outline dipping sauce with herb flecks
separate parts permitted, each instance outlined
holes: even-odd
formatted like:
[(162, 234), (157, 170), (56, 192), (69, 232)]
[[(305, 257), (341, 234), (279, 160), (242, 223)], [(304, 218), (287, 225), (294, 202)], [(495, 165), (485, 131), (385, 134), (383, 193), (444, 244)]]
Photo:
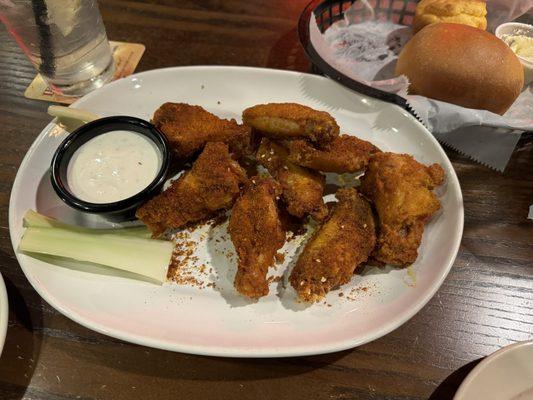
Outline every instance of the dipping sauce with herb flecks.
[(160, 153), (154, 142), (147, 137), (135, 132), (127, 131), (111, 131), (97, 136), (91, 139), (77, 149), (70, 160), (67, 170), (67, 179), (69, 188), (72, 194), (84, 201), (99, 204), (116, 202), (131, 197), (145, 189), (154, 179), (158, 173), (162, 162)]

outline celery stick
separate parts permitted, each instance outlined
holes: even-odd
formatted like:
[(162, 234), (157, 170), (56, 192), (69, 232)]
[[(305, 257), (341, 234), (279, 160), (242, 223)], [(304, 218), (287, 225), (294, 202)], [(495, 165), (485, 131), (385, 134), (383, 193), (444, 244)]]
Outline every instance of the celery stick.
[(111, 233), (94, 234), (85, 232), (79, 232), (68, 229), (29, 227), (25, 231), (19, 245), (19, 250), (24, 252), (37, 253), (69, 258), (82, 261), (95, 263), (142, 275), (160, 282), (165, 281), (173, 250), (173, 243), (165, 241), (124, 236)]
[(151, 238), (151, 233), (145, 225), (139, 226), (123, 228), (109, 229), (95, 229), (77, 226), (64, 223), (52, 218), (43, 215), (31, 209), (26, 212), (23, 222), (24, 227), (57, 228), (67, 229), (75, 232), (97, 234), (116, 234), (128, 236), (133, 236), (147, 239)]

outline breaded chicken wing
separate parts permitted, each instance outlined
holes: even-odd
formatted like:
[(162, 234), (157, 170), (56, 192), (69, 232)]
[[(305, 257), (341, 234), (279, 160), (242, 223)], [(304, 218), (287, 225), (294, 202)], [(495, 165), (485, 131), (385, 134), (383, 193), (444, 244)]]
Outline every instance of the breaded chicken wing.
[(425, 224), (431, 215), (435, 213), (440, 207), (440, 202), (431, 190), (435, 187), (442, 184), (444, 180), (444, 171), (440, 165), (434, 164), (429, 167), (419, 163), (411, 156), (406, 154), (378, 153), (371, 158), (367, 171), (362, 179), (361, 190), (374, 204), (379, 218), (378, 241), (373, 257), (379, 262), (397, 266), (406, 266), (415, 262), (418, 255), (418, 248), (421, 242)]
[(155, 111), (152, 121), (166, 136), (174, 152), (180, 160), (186, 160), (197, 152), (202, 150), (207, 142), (222, 142), (230, 145), (230, 150), (240, 156), (246, 153), (250, 144), (251, 132), (249, 127), (238, 124), (234, 119), (228, 120), (222, 119), (198, 106), (181, 103), (174, 103), (166, 102)]
[(361, 171), (366, 167), (372, 154), (381, 151), (371, 143), (360, 139), (354, 136), (344, 135), (340, 135), (325, 145), (321, 148), (317, 148), (310, 143), (304, 140), (296, 140), (287, 142), (290, 153), (289, 160), (295, 164), (315, 170), (324, 172), (345, 173), (353, 173)]
[(282, 190), (282, 196), (287, 208), (288, 213), (301, 219), (308, 214), (320, 222), (327, 214), (327, 209), (323, 201), (323, 195), (325, 184), (325, 179), (323, 175), (317, 172), (296, 165), (288, 161), (288, 152), (284, 147), (266, 138), (263, 138), (256, 156), (257, 161), (266, 168), (275, 179), (281, 184)]
[(294, 103), (271, 103), (258, 105), (245, 109), (243, 113), (243, 122), (266, 136), (277, 139), (304, 138), (316, 143), (323, 144), (329, 142), (334, 138), (339, 135), (339, 127), (333, 117), (327, 112), (315, 110), (306, 106)]
[(376, 242), (375, 224), (370, 205), (356, 190), (352, 189), (338, 189), (336, 196), (339, 201), (335, 205), (328, 220), (316, 231), (306, 245), (298, 259), (289, 279), (299, 298), (306, 302), (315, 302), (320, 300), (332, 289), (349, 282), (356, 268), (367, 260)]
[(233, 207), (228, 229), (238, 256), (238, 268), (234, 284), (238, 292), (244, 296), (256, 299), (268, 294), (268, 283), (266, 277), (268, 268), (274, 264), (274, 260), (277, 250), (281, 248), (285, 241), (285, 235), (280, 218), (277, 206), (277, 199), (281, 193), (281, 186), (271, 178), (254, 177), (250, 180), (242, 194)]
[(231, 158), (227, 145), (219, 142), (211, 142), (206, 144), (204, 149), (189, 171), (173, 182), (169, 188), (147, 202), (137, 210), (136, 216), (146, 224), (155, 237), (159, 236), (169, 229), (177, 229), (191, 222), (195, 222), (208, 217), (218, 210), (230, 208), (240, 191), (240, 186), (246, 182), (246, 173), (237, 162)]

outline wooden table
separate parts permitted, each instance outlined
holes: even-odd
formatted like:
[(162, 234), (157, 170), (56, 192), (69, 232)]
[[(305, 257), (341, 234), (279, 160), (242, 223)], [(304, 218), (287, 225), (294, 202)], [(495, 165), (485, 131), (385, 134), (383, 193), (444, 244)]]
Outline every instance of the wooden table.
[[(495, 172), (452, 151), (447, 152), (458, 174), (464, 195), (465, 215), (464, 237), (455, 265), (442, 287), (426, 307), (402, 327), (380, 339), (356, 349), (322, 356), (282, 359), (225, 359), (178, 354), (132, 345), (90, 331), (65, 318), (42, 300), (29, 284), (15, 259), (9, 237), (7, 217), (10, 191), (18, 166), (33, 140), (51, 118), (45, 114), (48, 103), (24, 99), (23, 92), (36, 73), (3, 28), (0, 32), (0, 133), (2, 142), (0, 156), (0, 207), (1, 215), (0, 270), (6, 281), (10, 302), (9, 330), (0, 363), (0, 399), (85, 400), (184, 399), (450, 399), (463, 378), (480, 359), (505, 345), (533, 337), (533, 221), (526, 219), (529, 205), (533, 203), (533, 143), (530, 136), (523, 136), (504, 174)], [(180, 65), (211, 64), (244, 65), (309, 71), (309, 65), (298, 45), (295, 27), (298, 16), (306, 1), (266, 0), (243, 1), (193, 0), (107, 1), (100, 2), (109, 37), (115, 40), (145, 43), (147, 49), (137, 71)]]

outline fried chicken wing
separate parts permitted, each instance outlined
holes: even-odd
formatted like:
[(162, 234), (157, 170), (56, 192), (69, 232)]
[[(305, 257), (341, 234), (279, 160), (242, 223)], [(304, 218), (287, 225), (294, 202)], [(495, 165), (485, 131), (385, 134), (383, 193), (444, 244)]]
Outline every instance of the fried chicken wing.
[(155, 112), (152, 120), (153, 124), (161, 130), (167, 138), (174, 152), (180, 160), (187, 159), (204, 147), (207, 142), (222, 142), (229, 145), (231, 151), (239, 155), (246, 154), (251, 138), (251, 131), (249, 127), (237, 123), (234, 119), (228, 120), (222, 119), (198, 106), (181, 103), (173, 103), (167, 102), (160, 106)]
[(439, 209), (440, 204), (432, 189), (442, 184), (444, 180), (444, 171), (440, 165), (434, 164), (429, 167), (419, 163), (411, 156), (406, 154), (378, 153), (371, 158), (366, 174), (362, 179), (361, 190), (374, 204), (379, 218), (378, 241), (373, 257), (379, 262), (397, 266), (404, 266), (414, 263), (418, 255), (418, 248), (421, 242), (425, 224), (431, 215)]
[(243, 122), (248, 125), (257, 130), (266, 136), (276, 139), (305, 138), (320, 144), (324, 144), (330, 141), (335, 137), (339, 135), (339, 127), (333, 117), (327, 112), (315, 110), (306, 106), (294, 103), (271, 103), (258, 105), (245, 109), (243, 113)]
[(325, 179), (322, 174), (294, 164), (288, 161), (288, 152), (284, 147), (266, 138), (263, 138), (257, 153), (256, 158), (260, 164), (264, 166), (277, 181), (281, 184), (282, 190), (282, 196), (287, 208), (288, 213), (301, 219), (308, 214), (320, 222), (327, 214), (327, 209), (323, 201), (323, 195), (325, 184)]
[(375, 224), (370, 205), (356, 190), (352, 189), (338, 189), (336, 196), (339, 201), (335, 205), (328, 219), (313, 235), (306, 245), (298, 259), (289, 279), (299, 298), (306, 302), (315, 302), (320, 300), (332, 289), (349, 282), (356, 268), (367, 260), (376, 242)]
[(185, 172), (182, 176), (173, 182), (169, 188), (147, 202), (137, 210), (136, 216), (146, 224), (155, 237), (159, 236), (169, 229), (177, 229), (191, 222), (195, 222), (208, 217), (218, 210), (230, 208), (240, 191), (240, 186), (246, 182), (246, 174), (239, 164), (231, 158), (227, 145), (219, 142), (211, 142), (206, 144), (204, 149), (189, 171)]
[(233, 207), (228, 229), (238, 256), (238, 268), (234, 284), (239, 293), (250, 298), (258, 298), (268, 294), (268, 283), (266, 277), (268, 269), (273, 264), (277, 250), (281, 248), (285, 241), (285, 235), (280, 218), (277, 206), (277, 198), (281, 193), (281, 186), (271, 178), (254, 177), (250, 180), (242, 194)]
[(319, 149), (315, 148), (312, 144), (304, 140), (296, 140), (287, 142), (290, 153), (289, 160), (295, 164), (315, 170), (324, 172), (345, 173), (353, 173), (361, 171), (366, 167), (371, 156), (380, 150), (371, 143), (349, 135), (340, 135)]

